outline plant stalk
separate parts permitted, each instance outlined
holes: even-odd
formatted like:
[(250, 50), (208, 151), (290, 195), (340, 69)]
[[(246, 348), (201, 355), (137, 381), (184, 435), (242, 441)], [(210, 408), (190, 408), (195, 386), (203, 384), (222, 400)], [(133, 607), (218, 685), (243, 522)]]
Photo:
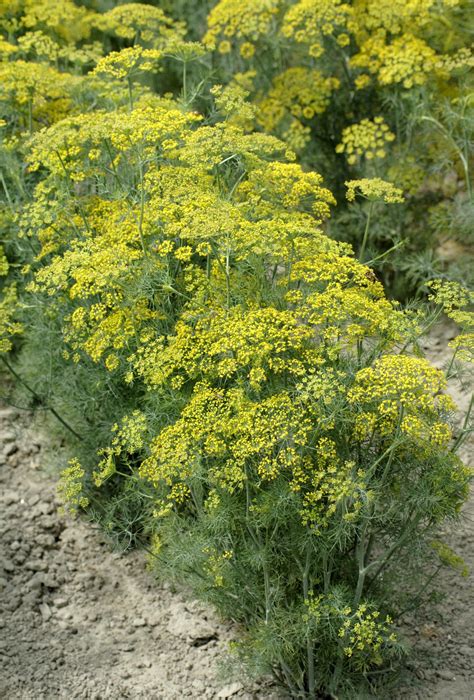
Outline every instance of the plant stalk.
[(62, 425), (78, 439), (82, 441), (83, 437), (72, 428), (69, 424), (53, 407), (44, 405), (43, 399), (16, 371), (10, 364), (6, 358), (2, 355), (0, 358), (6, 366), (10, 372), (32, 395), (44, 406), (45, 410), (49, 410)]

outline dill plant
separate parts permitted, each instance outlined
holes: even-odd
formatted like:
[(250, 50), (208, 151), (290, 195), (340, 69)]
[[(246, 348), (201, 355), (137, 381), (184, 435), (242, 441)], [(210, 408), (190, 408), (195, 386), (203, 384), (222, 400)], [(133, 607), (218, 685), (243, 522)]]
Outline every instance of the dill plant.
[[(447, 236), (462, 241), (467, 232), (472, 246), (472, 186), (471, 161), (473, 124), (470, 71), (473, 61), (468, 28), (470, 3), (464, 0), (401, 2), (362, 0), (347, 3), (336, 0), (280, 0), (273, 2), (220, 0), (210, 12), (204, 42), (213, 50), (213, 61), (219, 80), (230, 87), (244, 85), (255, 108), (254, 125), (285, 140), (304, 163), (324, 174), (340, 205), (329, 228), (334, 237), (360, 247), (360, 229), (356, 210), (343, 206), (345, 180), (380, 177), (405, 190), (405, 205), (372, 222), (371, 259), (393, 250), (379, 261), (375, 267), (392, 295), (403, 300), (415, 295), (425, 281), (442, 272), (465, 282), (472, 281), (468, 267), (449, 263), (440, 251), (433, 257), (432, 250), (442, 245)], [(469, 221), (468, 228), (450, 227), (449, 222), (454, 213)], [(442, 223), (432, 217), (442, 208), (450, 212)], [(455, 183), (455, 192), (444, 189), (446, 177)]]
[[(245, 133), (230, 120), (208, 127), (170, 101), (145, 97), (115, 113), (92, 113), (55, 124), (31, 140), (31, 166), (42, 173), (34, 206), (55, 210), (56, 202), (70, 201), (74, 214), (61, 224), (61, 238), (46, 230), (39, 238), (47, 253), (27, 290), (36, 299), (48, 299), (48, 313), (61, 319), (66, 361), (98, 367), (106, 406), (128, 385), (136, 392), (136, 409), (119, 415), (109, 443), (101, 446), (92, 473), (83, 469), (86, 498), (105, 499), (104, 516), (133, 534), (135, 493), (142, 511), (137, 532), (151, 533), (158, 571), (188, 584), (249, 630), (239, 648), (242, 660), (260, 671), (269, 671), (296, 696), (351, 692), (377, 667), (388, 668), (403, 654), (394, 625), (399, 584), (389, 586), (390, 561), (410, 556), (413, 543), (446, 518), (454, 518), (466, 493), (469, 472), (450, 450), (452, 401), (442, 393), (446, 382), (441, 372), (406, 351), (417, 335), (417, 320), (386, 299), (381, 284), (353, 255), (349, 247), (328, 239), (320, 228), (334, 200), (319, 176), (283, 159), (292, 155), (275, 137)], [(388, 207), (399, 195), (385, 182), (368, 180), (349, 183), (350, 194), (358, 187), (368, 196), (386, 197)], [(78, 463), (73, 463), (71, 490), (77, 503)], [(68, 133), (75, 135), (75, 150), (67, 150)]]
[[(262, 100), (287, 118), (295, 118), (294, 99), (306, 120), (325, 114), (338, 84), (311, 62), (269, 84), (267, 96), (254, 92), (250, 73), (213, 87), (210, 98), (200, 76), (205, 50), (184, 40), (184, 27), (152, 6), (135, 3), (100, 12), (45, 0), (2, 10), (2, 27), (9, 31), (0, 97), (7, 106), (5, 156), (12, 165), (4, 180), (5, 204), (2, 210), (14, 243), (0, 269), (21, 293), (15, 299), (7, 293), (0, 312), (3, 351), (11, 348), (11, 336), (24, 330), (14, 366), (36, 397), (74, 427), (66, 448), (73, 458), (63, 474), (61, 489), (74, 511), (85, 507), (123, 547), (146, 542), (156, 574), (184, 584), (242, 626), (242, 639), (234, 645), (237, 658), (252, 673), (269, 673), (295, 697), (354, 696), (360, 692), (383, 693), (406, 650), (398, 626), (404, 611), (420, 602), (439, 563), (462, 568), (458, 559), (435, 535), (444, 522), (458, 519), (471, 474), (455, 453), (470, 432), (468, 415), (462, 430), (453, 438), (453, 403), (446, 391), (446, 376), (423, 358), (418, 341), (444, 310), (460, 327), (447, 377), (457, 374), (460, 361), (472, 360), (472, 318), (469, 293), (455, 283), (434, 283), (428, 311), (406, 311), (390, 299), (366, 261), (379, 218), (397, 216), (403, 202), (400, 190), (379, 171), (350, 170), (339, 188), (348, 198), (343, 215), (320, 174), (297, 163), (294, 139), (262, 122)], [(336, 53), (354, 43), (347, 30), (361, 33), (361, 70), (371, 51), (363, 30), (380, 28), (380, 17), (358, 2), (360, 17), (346, 3), (318, 3), (324, 22), (311, 23), (316, 3), (234, 3), (226, 0), (211, 10), (206, 45), (217, 42), (213, 61), (226, 61), (237, 49), (242, 60), (281, 60), (271, 41), (283, 20), (282, 47), (293, 42), (296, 56), (310, 57), (319, 60), (329, 42)], [(372, 113), (352, 125), (342, 121), (331, 139), (339, 157), (384, 159), (396, 127)], [(16, 47), (32, 31), (42, 31), (56, 47), (55, 53), (28, 63)], [(326, 235), (333, 211), (338, 225), (357, 220), (358, 260), (351, 246)], [(401, 81), (423, 82), (418, 36), (406, 44), (416, 53)], [(175, 84), (175, 96), (165, 93), (170, 75), (160, 68), (174, 61), (187, 85)], [(71, 37), (67, 15), (78, 10), (81, 33)], [(79, 50), (88, 57), (76, 75), (67, 70)], [(384, 44), (384, 82), (394, 49)], [(31, 77), (42, 78), (41, 91), (31, 91)], [(297, 94), (304, 83), (314, 86), (315, 94)], [(298, 88), (296, 95), (283, 95), (289, 84)], [(402, 20), (413, 20), (411, 3)], [(390, 15), (396, 37), (399, 17)], [(425, 578), (417, 589), (421, 561)], [(307, 131), (295, 128), (305, 145)]]

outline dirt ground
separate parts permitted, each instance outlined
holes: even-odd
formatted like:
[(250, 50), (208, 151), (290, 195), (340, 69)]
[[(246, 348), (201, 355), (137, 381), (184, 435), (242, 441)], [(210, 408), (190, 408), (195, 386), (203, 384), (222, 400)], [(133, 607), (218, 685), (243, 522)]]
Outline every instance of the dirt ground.
[[(88, 523), (59, 515), (53, 476), (48, 475), (41, 440), (29, 415), (4, 406), (0, 411), (0, 600), (0, 698), (7, 700), (55, 700), (60, 698), (171, 700), (177, 698), (237, 698), (277, 700), (282, 697), (271, 685), (247, 686), (239, 681), (228, 682), (219, 676), (219, 663), (233, 634), (232, 625), (225, 624), (195, 602), (188, 601), (165, 586), (158, 588), (147, 571), (144, 554), (136, 551), (122, 556), (113, 553), (103, 536)], [(474, 695), (474, 614), (472, 576), (466, 579), (448, 570), (441, 575), (440, 586), (448, 597), (434, 610), (407, 621), (406, 633), (416, 649), (405, 686), (395, 696), (401, 700), (470, 700)], [(447, 539), (474, 571), (474, 499), (466, 505), (462, 523), (447, 535)], [(430, 342), (429, 354), (436, 365), (443, 365), (446, 343), (451, 332), (449, 327)], [(467, 392), (455, 392), (459, 405), (465, 408), (469, 399)], [(463, 458), (470, 457), (465, 446)]]
[[(409, 685), (403, 688), (397, 698), (401, 700), (423, 700), (427, 698), (439, 700), (472, 700), (474, 694), (474, 493), (471, 488), (471, 495), (463, 509), (461, 522), (445, 531), (444, 539), (465, 561), (469, 570), (469, 576), (465, 578), (451, 569), (443, 569), (438, 579), (438, 588), (447, 596), (436, 608), (418, 612), (416, 618), (406, 619), (404, 631), (414, 648), (415, 659), (410, 665)], [(446, 345), (455, 334), (453, 325), (445, 324), (426, 342), (424, 349), (434, 365), (442, 369), (450, 355)], [(449, 388), (459, 408), (460, 419), (468, 407), (473, 386), (460, 389), (457, 383), (452, 383)], [(465, 463), (474, 465), (474, 439), (462, 445), (459, 454)]]

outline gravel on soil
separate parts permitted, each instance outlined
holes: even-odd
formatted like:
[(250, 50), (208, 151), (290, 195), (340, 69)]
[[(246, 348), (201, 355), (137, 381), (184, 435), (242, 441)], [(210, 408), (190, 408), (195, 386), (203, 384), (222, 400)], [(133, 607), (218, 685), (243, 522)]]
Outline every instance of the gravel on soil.
[(106, 539), (90, 523), (61, 515), (54, 479), (41, 470), (41, 443), (31, 433), (27, 415), (19, 416), (15, 409), (4, 407), (0, 409), (0, 480), (0, 698), (7, 700), (53, 700), (64, 698), (169, 700), (180, 698), (271, 698), (273, 690), (265, 688), (246, 688), (239, 682), (228, 682), (219, 677), (219, 662), (232, 635), (232, 626), (221, 622), (209, 611), (194, 601), (185, 600), (165, 585), (159, 588), (146, 569), (145, 555), (136, 551), (123, 555), (112, 552)]

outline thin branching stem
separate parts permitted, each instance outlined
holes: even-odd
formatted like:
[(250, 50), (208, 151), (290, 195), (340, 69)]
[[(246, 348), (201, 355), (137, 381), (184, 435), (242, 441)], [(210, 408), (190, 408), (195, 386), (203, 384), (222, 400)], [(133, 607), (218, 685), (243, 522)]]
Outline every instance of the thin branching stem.
[[(0, 358), (13, 376), (31, 393), (40, 404), (44, 404), (42, 397), (20, 376), (3, 355), (0, 355)], [(54, 407), (49, 406), (45, 406), (45, 409), (50, 411), (61, 424), (78, 439), (82, 441), (83, 437), (58, 413)]]

